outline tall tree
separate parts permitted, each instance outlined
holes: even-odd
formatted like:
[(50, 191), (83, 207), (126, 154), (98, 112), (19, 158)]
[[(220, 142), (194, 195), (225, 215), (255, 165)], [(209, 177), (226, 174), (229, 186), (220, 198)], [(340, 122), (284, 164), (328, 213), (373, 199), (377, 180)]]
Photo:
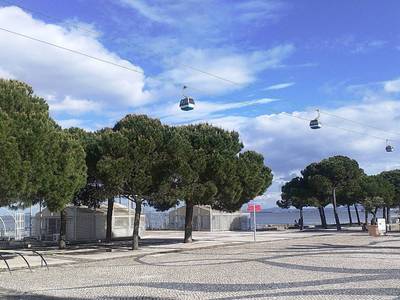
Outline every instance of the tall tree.
[[(391, 183), (394, 187), (395, 193), (393, 201), (393, 206), (400, 206), (400, 172), (399, 168), (394, 170), (381, 172), (380, 175), (381, 176)], [(387, 207), (386, 216), (387, 222), (390, 222), (390, 207)]]
[(360, 185), (362, 190), (363, 196), (362, 204), (367, 212), (372, 213), (373, 217), (370, 224), (376, 224), (376, 214), (378, 209), (381, 208), (392, 205), (395, 194), (395, 189), (393, 185), (387, 180), (381, 176), (377, 175), (371, 176), (364, 176), (360, 181)]
[[(72, 200), (72, 196), (81, 186), (85, 180), (84, 150), (49, 117), (48, 107), (45, 100), (35, 95), (32, 88), (26, 84), (15, 80), (0, 80), (0, 132), (2, 136), (0, 144), (0, 152), (13, 151), (9, 153), (1, 153), (1, 168), (13, 166), (14, 170), (6, 170), (10, 174), (0, 177), (0, 195), (3, 204), (11, 204), (23, 206), (31, 205), (39, 201), (47, 206), (52, 211), (62, 211), (66, 204)], [(10, 178), (19, 174), (18, 178), (14, 178), (16, 183), (11, 183)]]
[(339, 218), (337, 211), (337, 203), (336, 194), (337, 190), (343, 187), (350, 182), (358, 180), (363, 174), (363, 170), (361, 169), (356, 161), (344, 156), (333, 156), (318, 163), (314, 165), (311, 171), (307, 176), (313, 176), (318, 175), (324, 177), (327, 181), (326, 187), (331, 197), (334, 214), (337, 230), (341, 230), (341, 226)]
[(308, 206), (314, 204), (311, 199), (309, 187), (307, 185), (305, 180), (301, 177), (296, 177), (282, 186), (282, 191), (281, 196), (282, 200), (277, 200), (277, 205), (282, 208), (286, 208), (287, 209), (293, 206), (294, 207), (299, 210), (299, 224), (300, 230), (303, 230), (304, 222), (303, 212), (303, 208)]
[(98, 133), (98, 141), (100, 149), (99, 152), (98, 159), (94, 160), (93, 167), (93, 183), (98, 186), (97, 191), (97, 198), (103, 200), (107, 199), (106, 234), (106, 241), (110, 242), (112, 238), (112, 223), (115, 197), (125, 195), (124, 186), (127, 179), (128, 173), (123, 172), (128, 165), (125, 165), (127, 153), (127, 145), (126, 141), (121, 134), (117, 134), (111, 129), (104, 129)]
[(337, 196), (338, 202), (340, 205), (347, 206), (348, 213), (350, 225), (352, 225), (352, 220), (351, 211), (350, 207), (353, 205), (355, 209), (356, 212), (358, 225), (361, 225), (360, 219), (358, 211), (357, 205), (362, 197), (362, 193), (359, 180), (353, 180), (344, 185), (340, 190), (338, 190)]
[(18, 147), (18, 141), (13, 135), (13, 122), (9, 119), (8, 115), (0, 110), (0, 166), (1, 164), (0, 173), (0, 206), (8, 205), (17, 200), (20, 192), (25, 188), (27, 177), (23, 167), (23, 162)]
[(258, 196), (262, 195), (271, 184), (272, 180), (271, 170), (264, 165), (264, 159), (262, 155), (254, 151), (245, 151), (236, 156), (228, 157), (221, 157), (210, 162), (211, 168), (211, 179), (215, 184), (217, 191), (213, 197), (211, 206), (215, 209), (229, 212), (233, 212), (238, 210), (246, 203)]
[(264, 166), (264, 160), (262, 156), (252, 151), (240, 153), (243, 147), (236, 132), (231, 132), (206, 124), (181, 126), (176, 130), (183, 140), (180, 146), (183, 150), (179, 158), (179, 162), (174, 170), (175, 175), (169, 185), (173, 187), (176, 199), (183, 199), (186, 205), (184, 243), (192, 242), (192, 231), (193, 209), (195, 205), (209, 205), (216, 209), (227, 211), (234, 211), (258, 195), (262, 194), (271, 183), (272, 179), (271, 170)]
[(326, 229), (327, 228), (327, 224), (325, 212), (325, 207), (331, 202), (330, 197), (331, 182), (325, 177), (319, 174), (318, 163), (313, 163), (309, 165), (301, 172), (305, 181), (310, 194), (314, 201), (314, 204), (318, 209), (321, 221), (321, 226)]
[(51, 141), (47, 148), (49, 152), (48, 162), (52, 171), (47, 178), (48, 184), (40, 193), (43, 197), (45, 206), (51, 211), (59, 211), (61, 219), (59, 247), (65, 249), (66, 233), (66, 214), (65, 207), (73, 201), (74, 195), (86, 184), (86, 174), (85, 153), (81, 145), (67, 132), (60, 131), (55, 133)]
[(107, 174), (104, 181), (105, 185), (114, 186), (122, 196), (135, 203), (135, 210), (132, 249), (136, 250), (139, 246), (139, 231), (141, 210), (144, 203), (151, 200), (152, 195), (157, 193), (160, 188), (162, 180), (160, 180), (160, 168), (163, 164), (165, 159), (166, 135), (166, 127), (162, 125), (160, 121), (143, 115), (127, 115), (114, 126), (113, 130), (108, 132), (103, 137), (102, 147), (104, 147), (104, 152), (98, 164), (98, 168), (102, 174)]
[(51, 142), (51, 133), (59, 130), (58, 126), (49, 116), (47, 103), (43, 99), (34, 95), (32, 88), (25, 83), (13, 80), (6, 80), (0, 79), (0, 135), (2, 136), (0, 144), (0, 151), (2, 151), (1, 160), (2, 172), (7, 173), (0, 177), (0, 190), (3, 206), (14, 202), (18, 205), (28, 206), (38, 201), (39, 190), (47, 183), (47, 177), (50, 173), (49, 164), (47, 163), (48, 153), (46, 146)]
[(110, 242), (112, 238), (112, 221), (114, 205), (114, 198), (119, 195), (118, 185), (114, 185), (112, 178), (116, 175), (112, 171), (104, 170), (98, 164), (104, 155), (108, 155), (109, 151), (111, 150), (107, 141), (108, 135), (113, 132), (108, 128), (95, 132), (87, 132), (79, 128), (70, 128), (69, 132), (81, 143), (84, 148), (86, 153), (87, 179), (87, 183), (75, 196), (73, 203), (76, 205), (85, 205), (94, 208), (100, 207), (101, 203), (107, 201), (106, 234), (106, 241)]

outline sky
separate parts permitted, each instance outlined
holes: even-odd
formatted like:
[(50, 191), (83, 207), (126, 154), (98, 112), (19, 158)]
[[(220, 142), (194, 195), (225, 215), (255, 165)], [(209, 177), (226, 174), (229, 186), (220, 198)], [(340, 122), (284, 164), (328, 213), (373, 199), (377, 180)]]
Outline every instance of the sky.
[[(400, 152), (385, 153), (386, 141), (400, 150), (400, 3), (396, 0), (376, 1), (339, 0), (335, 1), (303, 0), (294, 1), (274, 0), (106, 0), (73, 0), (65, 1), (35, 0), (0, 0), (0, 77), (22, 80), (32, 85), (36, 93), (47, 100), (51, 114), (65, 129), (74, 125), (91, 131), (112, 125), (127, 113), (146, 114), (172, 125), (206, 122), (231, 130), (238, 131), (246, 149), (261, 152), (274, 174), (273, 184), (264, 195), (256, 199), (266, 207), (273, 207), (279, 198), (282, 184), (294, 177), (309, 163), (334, 155), (345, 155), (355, 159), (369, 175), (400, 167)], [(178, 106), (184, 84), (188, 87), (185, 92), (196, 100), (196, 109), (189, 112), (180, 111)], [(105, 63), (19, 36), (15, 33), (41, 40), (109, 62)], [(316, 108), (321, 110), (322, 130), (310, 130), (307, 121), (316, 117)]]

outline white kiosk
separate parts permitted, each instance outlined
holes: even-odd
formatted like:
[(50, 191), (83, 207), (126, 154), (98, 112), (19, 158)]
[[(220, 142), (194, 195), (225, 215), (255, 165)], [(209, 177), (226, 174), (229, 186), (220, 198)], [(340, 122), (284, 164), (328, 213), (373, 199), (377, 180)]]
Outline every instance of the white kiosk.
[(378, 230), (380, 235), (382, 235), (386, 234), (387, 229), (386, 228), (386, 222), (385, 218), (378, 218), (377, 220)]

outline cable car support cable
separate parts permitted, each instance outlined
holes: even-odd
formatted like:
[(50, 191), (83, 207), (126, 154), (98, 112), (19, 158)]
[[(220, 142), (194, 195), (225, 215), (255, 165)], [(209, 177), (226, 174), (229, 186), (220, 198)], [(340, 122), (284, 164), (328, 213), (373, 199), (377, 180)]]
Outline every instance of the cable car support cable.
[[(349, 132), (354, 133), (361, 135), (368, 136), (377, 139), (382, 140), (386, 142), (388, 141), (399, 142), (400, 144), (400, 141), (391, 139), (388, 139), (365, 133), (358, 131), (345, 128), (332, 125), (329, 125), (324, 123), (324, 126), (327, 127), (333, 128)], [(306, 118), (290, 114), (286, 112), (284, 112), (282, 113), (286, 115), (295, 118), (309, 122), (310, 120)]]

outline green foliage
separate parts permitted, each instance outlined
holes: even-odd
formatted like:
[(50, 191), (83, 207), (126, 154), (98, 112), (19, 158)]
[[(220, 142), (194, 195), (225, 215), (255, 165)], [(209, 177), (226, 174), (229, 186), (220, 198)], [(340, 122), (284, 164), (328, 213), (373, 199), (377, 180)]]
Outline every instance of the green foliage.
[(391, 183), (383, 177), (378, 175), (374, 175), (372, 176), (364, 176), (360, 181), (360, 185), (362, 192), (363, 200), (362, 198), (362, 203), (366, 210), (373, 214), (375, 218), (377, 209), (382, 207), (391, 206), (393, 203), (393, 199), (395, 195), (395, 189)]
[(363, 198), (362, 191), (360, 184), (360, 179), (358, 180), (354, 180), (347, 183), (340, 188), (337, 193), (338, 204), (341, 205), (353, 205), (360, 202), (361, 199)]
[[(50, 133), (58, 129), (54, 121), (48, 116), (48, 107), (44, 100), (38, 97), (34, 96), (32, 88), (22, 82), (11, 80), (0, 80), (0, 111), (1, 115), (0, 130), (2, 136), (1, 149), (6, 152), (1, 158), (2, 162), (1, 164), (4, 168), (2, 172), (10, 174), (1, 178), (3, 190), (3, 205), (17, 200), (22, 201), (27, 204), (34, 201), (34, 199), (42, 185), (47, 183), (45, 182), (50, 171), (46, 162), (49, 154), (44, 145), (48, 144)], [(17, 182), (13, 184), (11, 178), (18, 174)], [(5, 188), (9, 192), (4, 192)]]
[(18, 198), (19, 192), (25, 188), (27, 178), (23, 172), (23, 162), (19, 152), (17, 139), (13, 135), (12, 122), (6, 114), (0, 111), (0, 205), (3, 206), (9, 204)]
[(292, 206), (297, 209), (301, 209), (307, 206), (310, 206), (314, 204), (314, 201), (312, 201), (309, 187), (306, 181), (301, 177), (296, 177), (282, 186), (281, 200), (277, 201), (277, 205), (282, 208), (289, 208)]
[(357, 161), (344, 156), (334, 156), (327, 159), (322, 160), (318, 165), (317, 169), (318, 169), (320, 174), (328, 179), (332, 183), (332, 188), (336, 188), (344, 186), (350, 182), (357, 179), (364, 174), (362, 168), (361, 170), (357, 162)]
[(308, 190), (309, 196), (313, 198), (317, 207), (324, 207), (330, 203), (331, 192), (332, 188), (332, 184), (330, 180), (324, 176), (320, 174), (319, 163), (313, 163), (309, 165), (301, 172)]
[(113, 186), (123, 195), (131, 199), (149, 199), (153, 193), (158, 192), (158, 184), (160, 181), (156, 175), (160, 173), (158, 169), (162, 163), (163, 157), (162, 152), (164, 148), (163, 141), (164, 127), (159, 120), (153, 119), (143, 115), (128, 115), (117, 123), (112, 131), (108, 131), (104, 133), (102, 138), (103, 156), (98, 165), (104, 178), (104, 183), (109, 186)]
[(264, 160), (261, 154), (251, 151), (240, 153), (243, 147), (236, 132), (228, 131), (206, 124), (181, 126), (176, 129), (180, 140), (178, 148), (179, 154), (176, 165), (169, 185), (174, 186), (175, 196), (193, 205), (210, 205), (216, 209), (227, 211), (236, 211), (245, 203), (264, 193), (267, 187), (271, 184), (272, 178), (271, 170), (264, 166)]
[[(313, 163), (306, 167), (301, 173), (309, 185), (311, 194), (320, 202), (321, 206), (327, 205), (332, 194), (333, 189), (337, 189), (338, 193), (342, 190), (348, 189), (347, 196), (350, 196), (352, 192), (356, 192), (357, 181), (364, 173), (356, 161), (344, 156), (334, 156), (317, 163)], [(343, 192), (342, 197), (346, 197), (345, 192)]]
[(400, 171), (399, 169), (395, 169), (397, 170), (385, 171), (379, 174), (381, 176), (388, 181), (393, 185), (395, 192), (394, 199), (394, 204), (396, 205), (400, 205)]
[(85, 180), (85, 169), (83, 149), (66, 134), (61, 129), (49, 116), (47, 104), (43, 99), (34, 95), (31, 87), (19, 81), (0, 79), (0, 185), (0, 197), (1, 205), (8, 205), (12, 204), (26, 206), (34, 203), (40, 200), (44, 200), (51, 210), (58, 210), (63, 208), (65, 204), (72, 200), (72, 196)]
[(106, 189), (106, 187), (103, 183), (100, 172), (97, 165), (102, 156), (101, 140), (102, 134), (106, 131), (104, 130), (97, 132), (88, 132), (79, 128), (71, 128), (67, 130), (75, 140), (79, 142), (84, 149), (86, 154), (85, 156), (85, 160), (87, 168), (87, 177), (85, 186), (76, 193), (73, 200), (73, 205), (85, 205), (89, 207), (99, 207), (101, 203), (109, 197), (115, 196), (115, 192), (111, 191), (110, 189)]
[(85, 153), (80, 143), (73, 139), (70, 134), (63, 132), (56, 132), (52, 140), (52, 145), (48, 145), (48, 149), (52, 155), (49, 161), (53, 173), (48, 178), (48, 185), (46, 186), (47, 190), (42, 190), (42, 195), (44, 196), (45, 204), (49, 209), (51, 211), (61, 211), (69, 203), (73, 200), (74, 195), (86, 184), (86, 174)]

